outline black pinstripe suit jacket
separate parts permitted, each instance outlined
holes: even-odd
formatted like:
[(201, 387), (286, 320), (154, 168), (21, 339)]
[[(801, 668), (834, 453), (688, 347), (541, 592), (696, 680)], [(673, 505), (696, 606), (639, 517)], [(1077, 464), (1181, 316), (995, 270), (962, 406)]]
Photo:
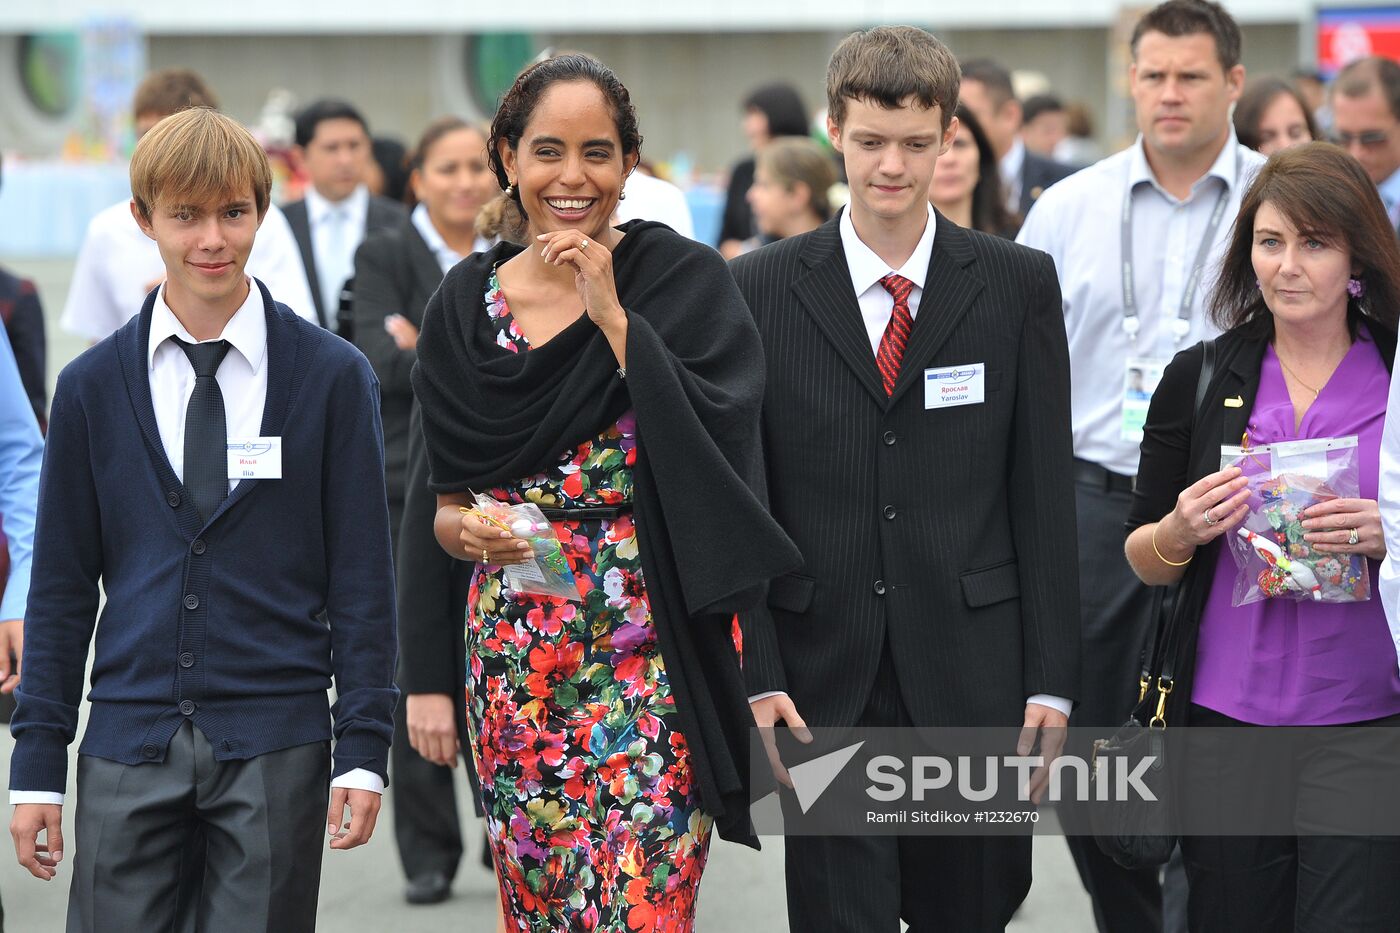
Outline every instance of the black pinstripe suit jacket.
[[(939, 215), (926, 285), (893, 395), (886, 398), (850, 279), (836, 218), (809, 234), (786, 239), (734, 260), (731, 268), (762, 332), (768, 367), (763, 423), (772, 511), (805, 555), (805, 568), (772, 582), (767, 607), (744, 617), (746, 676), (751, 693), (786, 689), (809, 726), (853, 725), (866, 701), (887, 639), (905, 705), (916, 725), (1020, 725), (1027, 697), (1040, 692), (1075, 699), (1078, 690), (1080, 635), (1070, 417), (1069, 364), (1057, 274), (1049, 256), (1002, 239), (964, 230)], [(923, 388), (925, 368), (985, 363), (985, 403), (926, 411)]]

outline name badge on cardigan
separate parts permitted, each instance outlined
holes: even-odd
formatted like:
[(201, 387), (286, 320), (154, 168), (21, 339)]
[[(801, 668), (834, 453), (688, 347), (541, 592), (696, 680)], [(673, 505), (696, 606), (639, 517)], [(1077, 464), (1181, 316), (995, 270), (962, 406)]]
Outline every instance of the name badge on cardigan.
[(974, 363), (948, 367), (926, 369), (924, 374), (925, 384), (925, 410), (984, 403), (985, 399), (985, 363)]
[(228, 475), (229, 479), (282, 479), (281, 437), (255, 437), (251, 438), (230, 438), (227, 443)]

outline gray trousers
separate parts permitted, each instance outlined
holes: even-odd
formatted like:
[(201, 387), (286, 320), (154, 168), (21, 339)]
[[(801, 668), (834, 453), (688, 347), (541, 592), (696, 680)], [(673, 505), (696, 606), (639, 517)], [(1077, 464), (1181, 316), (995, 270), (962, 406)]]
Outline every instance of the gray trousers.
[(241, 761), (216, 761), (209, 741), (188, 721), (172, 737), (164, 762), (130, 766), (90, 756), (79, 757), (77, 780), (76, 847), (67, 921), (67, 933), (166, 933), (177, 928), (177, 907), (193, 841), (203, 836), (204, 881), (189, 908), (199, 933), (310, 933), (314, 932), (329, 792), (330, 743), (311, 743)]

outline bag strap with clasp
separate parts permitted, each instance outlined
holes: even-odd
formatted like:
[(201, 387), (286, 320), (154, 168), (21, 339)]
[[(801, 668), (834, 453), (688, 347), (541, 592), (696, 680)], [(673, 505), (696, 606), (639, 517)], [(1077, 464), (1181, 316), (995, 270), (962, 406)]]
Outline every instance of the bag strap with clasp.
[[(1165, 728), (1165, 705), (1175, 683), (1175, 660), (1179, 647), (1182, 626), (1177, 623), (1175, 601), (1171, 612), (1163, 613), (1169, 586), (1153, 587), (1151, 617), (1160, 621), (1152, 657), (1161, 661), (1153, 684), (1152, 663), (1145, 664), (1141, 670), (1139, 701), (1132, 714), (1141, 721), (1149, 709), (1154, 685), (1158, 695), (1154, 712), (1148, 722), (1150, 726)], [(1215, 339), (1201, 340), (1203, 355), (1196, 388), (1192, 418), (1192, 437), (1196, 435), (1196, 428), (1203, 418), (1208, 398), (1208, 389), (1214, 375), (1217, 348)], [(1179, 589), (1180, 583), (1172, 585)]]

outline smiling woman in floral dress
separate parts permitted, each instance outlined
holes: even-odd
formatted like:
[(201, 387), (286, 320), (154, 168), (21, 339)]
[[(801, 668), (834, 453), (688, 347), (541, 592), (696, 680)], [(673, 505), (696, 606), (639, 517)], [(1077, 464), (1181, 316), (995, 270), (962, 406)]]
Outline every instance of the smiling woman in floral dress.
[[(765, 511), (758, 429), (764, 363), (757, 332), (725, 265), (715, 252), (652, 222), (608, 225), (642, 142), (628, 94), (612, 71), (587, 56), (566, 54), (527, 68), (507, 94), (493, 123), (490, 153), (499, 181), (527, 224), (526, 248), (503, 243), (454, 267), (426, 311), (413, 383), (422, 406), (440, 544), (457, 558), (476, 562), (467, 616), (469, 726), (508, 927), (514, 930), (690, 931), (711, 830), (749, 844), (747, 734), (750, 725), (733, 614), (758, 599), (767, 579), (796, 567), (801, 557)], [(515, 592), (506, 585), (503, 569), (528, 558), (528, 545), (462, 511), (477, 491), (505, 502), (538, 504), (552, 522), (577, 583), (579, 601)]]

